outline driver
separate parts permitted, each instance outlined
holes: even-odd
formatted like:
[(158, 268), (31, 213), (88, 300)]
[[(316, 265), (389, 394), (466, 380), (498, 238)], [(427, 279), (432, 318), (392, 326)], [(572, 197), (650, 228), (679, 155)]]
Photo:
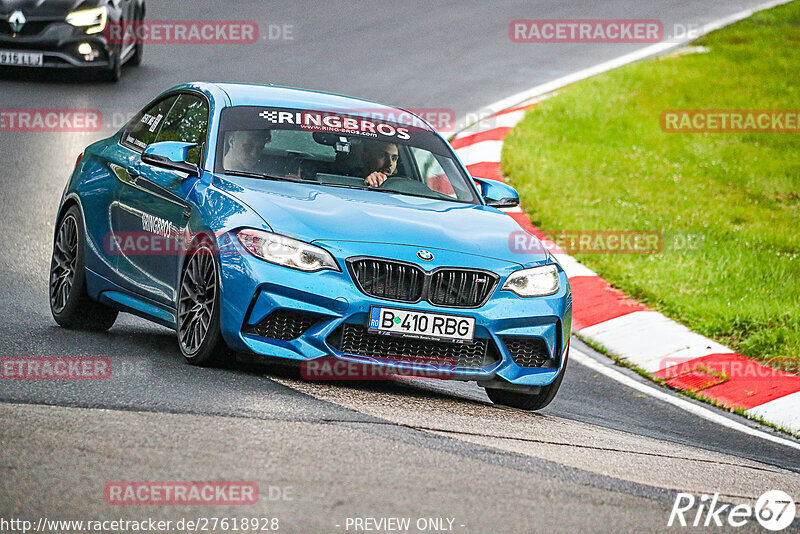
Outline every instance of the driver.
[(271, 130), (240, 130), (231, 132), (226, 135), (223, 159), (223, 165), (226, 170), (249, 172), (257, 172), (259, 164), (260, 157), (265, 145), (271, 141)]
[(365, 142), (362, 157), (365, 179), (364, 184), (373, 187), (379, 187), (391, 175), (396, 171), (399, 154), (397, 145), (393, 143), (388, 143), (377, 141)]

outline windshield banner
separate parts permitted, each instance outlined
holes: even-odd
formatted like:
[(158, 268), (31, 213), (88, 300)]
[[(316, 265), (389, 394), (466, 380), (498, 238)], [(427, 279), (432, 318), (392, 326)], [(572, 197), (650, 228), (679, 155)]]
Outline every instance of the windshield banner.
[[(224, 109), (221, 118), (221, 131), (240, 130), (260, 130), (264, 129), (299, 130), (369, 138), (389, 143), (399, 143), (411, 145), (444, 155), (450, 154), (439, 137), (420, 119), (409, 113), (402, 113), (398, 109), (397, 116), (391, 114), (392, 110), (368, 109), (312, 110), (268, 107), (238, 106)], [(388, 117), (410, 119), (408, 123), (390, 121)]]

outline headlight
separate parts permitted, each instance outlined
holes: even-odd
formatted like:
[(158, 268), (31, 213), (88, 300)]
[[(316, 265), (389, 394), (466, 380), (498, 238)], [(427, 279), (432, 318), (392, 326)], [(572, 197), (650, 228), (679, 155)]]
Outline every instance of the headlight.
[(525, 297), (543, 296), (552, 294), (558, 291), (560, 286), (558, 270), (554, 264), (544, 266), (519, 270), (511, 274), (504, 284), (501, 290), (508, 290), (513, 292), (520, 296)]
[(101, 32), (106, 28), (108, 14), (108, 10), (106, 6), (101, 7), (76, 11), (69, 13), (66, 18), (67, 23), (76, 27), (86, 27), (86, 34), (93, 34)]
[(252, 229), (244, 229), (237, 233), (238, 239), (249, 252), (259, 258), (268, 262), (308, 272), (313, 272), (328, 269), (342, 271), (329, 252), (319, 247), (284, 236), (264, 231)]

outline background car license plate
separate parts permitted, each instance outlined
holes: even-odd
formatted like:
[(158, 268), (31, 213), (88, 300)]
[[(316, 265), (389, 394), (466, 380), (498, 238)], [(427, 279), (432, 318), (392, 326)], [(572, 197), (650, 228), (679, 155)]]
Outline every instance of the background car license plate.
[(475, 318), (471, 317), (421, 312), (413, 310), (379, 307), (372, 306), (370, 310), (369, 330), (412, 337), (449, 340), (454, 341), (472, 341), (474, 336)]
[(22, 66), (37, 67), (43, 66), (43, 54), (41, 53), (18, 52), (5, 50), (0, 50), (0, 65)]

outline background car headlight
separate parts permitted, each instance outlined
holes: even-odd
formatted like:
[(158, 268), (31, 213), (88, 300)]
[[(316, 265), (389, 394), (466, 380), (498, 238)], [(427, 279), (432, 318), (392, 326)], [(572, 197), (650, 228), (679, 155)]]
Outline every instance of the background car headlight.
[(268, 262), (308, 272), (313, 272), (328, 269), (342, 271), (329, 252), (319, 247), (284, 236), (264, 231), (252, 229), (244, 229), (237, 233), (238, 239), (249, 252), (259, 258)]
[(539, 267), (524, 269), (515, 272), (511, 274), (503, 285), (502, 290), (508, 290), (513, 292), (520, 296), (525, 297), (543, 296), (552, 294), (558, 291), (560, 286), (558, 270), (556, 266), (552, 264)]
[(101, 7), (76, 11), (69, 13), (66, 18), (66, 22), (71, 25), (78, 27), (86, 27), (86, 34), (92, 34), (102, 32), (106, 27), (108, 15), (108, 10), (106, 6)]

